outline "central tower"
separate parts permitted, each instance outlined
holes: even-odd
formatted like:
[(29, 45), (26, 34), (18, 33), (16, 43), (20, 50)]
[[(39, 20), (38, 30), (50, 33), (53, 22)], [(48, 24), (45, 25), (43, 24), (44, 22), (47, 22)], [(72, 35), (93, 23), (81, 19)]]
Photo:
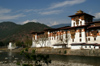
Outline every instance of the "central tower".
[(79, 12), (78, 10), (76, 14), (75, 12), (75, 15), (68, 16), (71, 17), (71, 27), (80, 26), (82, 25), (86, 25), (88, 22), (92, 22), (93, 20), (93, 18), (94, 16), (88, 14), (83, 12), (84, 11), (79, 10)]

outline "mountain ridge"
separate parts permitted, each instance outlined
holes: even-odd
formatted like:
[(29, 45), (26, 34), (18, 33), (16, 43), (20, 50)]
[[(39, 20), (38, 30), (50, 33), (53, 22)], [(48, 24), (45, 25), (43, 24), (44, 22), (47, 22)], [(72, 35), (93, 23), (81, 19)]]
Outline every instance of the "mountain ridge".
[(25, 24), (21, 25), (17, 24), (13, 22), (8, 22), (10, 21), (6, 22), (1, 22), (0, 25), (0, 41), (9, 41), (13, 40), (18, 41), (25, 41), (25, 40), (27, 36), (30, 40), (31, 38), (31, 34), (29, 34), (33, 31), (38, 31), (36, 32), (43, 31), (45, 29), (50, 28), (50, 27), (44, 24), (39, 23), (35, 22), (29, 22)]
[(70, 24), (64, 23), (66, 24), (59, 24), (51, 26), (49, 27), (54, 28), (58, 28), (66, 26), (71, 26), (71, 24)]

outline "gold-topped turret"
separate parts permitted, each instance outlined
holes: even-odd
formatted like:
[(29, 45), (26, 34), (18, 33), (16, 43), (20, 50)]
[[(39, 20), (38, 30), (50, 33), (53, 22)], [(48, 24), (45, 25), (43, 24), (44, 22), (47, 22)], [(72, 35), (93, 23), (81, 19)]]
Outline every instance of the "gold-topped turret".
[(81, 10), (80, 10), (78, 11), (76, 11), (78, 12), (74, 14), (78, 15), (76, 14), (80, 14), (85, 13)]

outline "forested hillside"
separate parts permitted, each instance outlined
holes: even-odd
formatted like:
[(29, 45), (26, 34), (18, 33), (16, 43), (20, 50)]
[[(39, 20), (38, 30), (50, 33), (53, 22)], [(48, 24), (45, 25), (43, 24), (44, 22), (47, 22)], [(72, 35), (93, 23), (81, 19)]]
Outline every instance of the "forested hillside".
[(0, 24), (0, 41), (10, 41), (14, 40), (15, 41), (24, 41), (28, 38), (29, 39), (31, 39), (31, 34), (29, 34), (33, 31), (41, 31), (47, 28), (51, 28), (43, 24), (35, 22), (30, 22), (23, 25), (16, 24), (12, 22), (3, 22), (1, 23)]

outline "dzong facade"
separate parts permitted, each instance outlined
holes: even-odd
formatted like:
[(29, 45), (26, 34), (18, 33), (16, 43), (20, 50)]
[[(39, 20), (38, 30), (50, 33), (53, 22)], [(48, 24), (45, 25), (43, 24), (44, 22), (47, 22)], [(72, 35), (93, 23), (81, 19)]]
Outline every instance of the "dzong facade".
[(97, 21), (93, 22), (94, 15), (93, 17), (92, 15), (82, 12), (84, 11), (79, 10), (78, 12), (73, 15), (69, 16), (71, 19), (71, 26), (66, 26), (58, 28), (52, 29), (54, 28), (50, 29), (45, 29), (44, 31), (40, 32), (32, 32), (32, 47), (46, 47), (59, 48), (63, 48), (78, 49), (100, 49), (100, 21)]

